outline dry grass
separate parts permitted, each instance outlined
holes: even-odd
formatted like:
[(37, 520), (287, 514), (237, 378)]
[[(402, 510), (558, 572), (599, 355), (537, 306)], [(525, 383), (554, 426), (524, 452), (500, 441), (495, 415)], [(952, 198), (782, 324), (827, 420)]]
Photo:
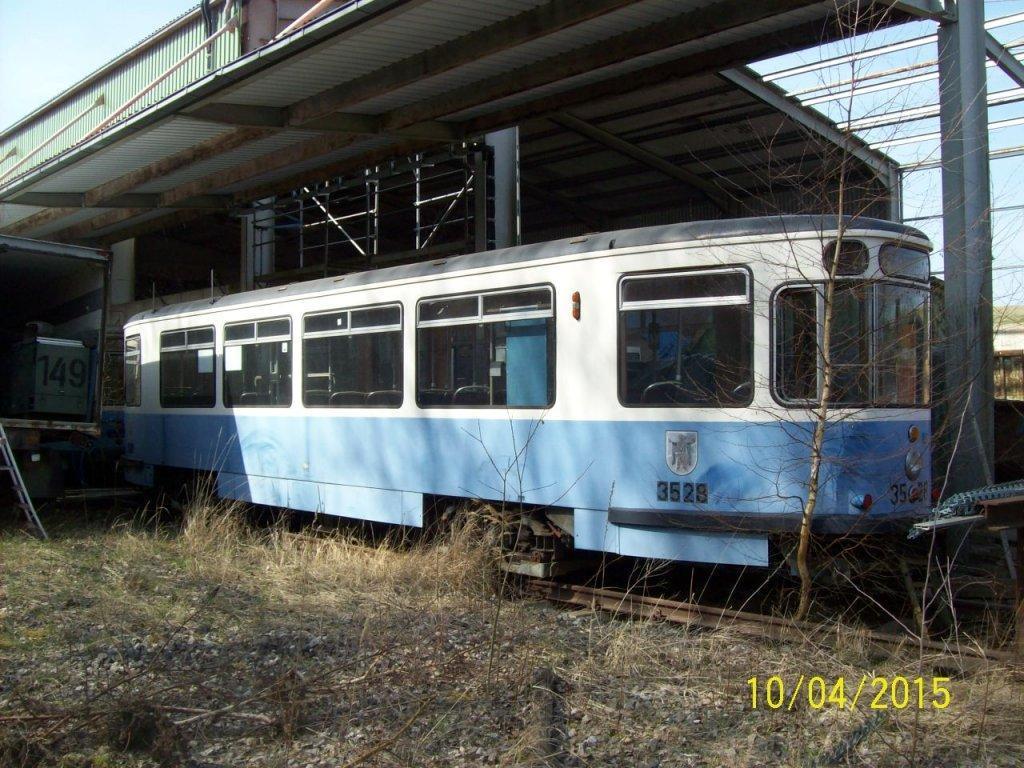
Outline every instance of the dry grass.
[[(493, 594), (495, 553), (493, 537), (488, 537), (472, 517), (460, 520), (440, 538), (420, 545), (409, 545), (398, 532), (372, 547), (354, 533), (321, 529), (300, 534), (290, 533), (283, 524), (260, 529), (246, 525), (240, 504), (199, 500), (188, 508), (177, 542), (192, 573), (216, 583), (232, 584), (241, 581), (258, 585), (271, 597), (300, 606), (314, 605), (329, 609), (364, 600), (404, 603), (430, 601), (439, 607), (450, 600), (485, 599)], [(137, 535), (132, 542), (130, 534), (126, 545), (133, 548), (141, 543)]]
[[(723, 630), (701, 631), (649, 621), (620, 621), (588, 610), (569, 612), (507, 597), (498, 608), (493, 541), (478, 522), (467, 517), (438, 540), (411, 543), (393, 537), (370, 547), (365, 539), (338, 530), (291, 533), (284, 526), (252, 527), (239, 508), (199, 497), (177, 525), (159, 524), (150, 518), (56, 521), (48, 545), (16, 533), (0, 534), (0, 766), (47, 765), (83, 768), (156, 765), (254, 766), (539, 765), (530, 717), (534, 670), (548, 666), (564, 684), (558, 691), (566, 766), (815, 765), (867, 722), (868, 735), (834, 764), (866, 766), (1020, 765), (1024, 758), (1024, 687), (1020, 671), (997, 665), (966, 673), (955, 657), (922, 658), (909, 648), (895, 655), (881, 653), (856, 632), (842, 629), (837, 647), (772, 643)], [(888, 710), (876, 721), (871, 710), (812, 709), (801, 700), (792, 711), (750, 710), (747, 679), (778, 674), (791, 685), (800, 675), (859, 681), (862, 675), (951, 676), (953, 701), (948, 710)]]

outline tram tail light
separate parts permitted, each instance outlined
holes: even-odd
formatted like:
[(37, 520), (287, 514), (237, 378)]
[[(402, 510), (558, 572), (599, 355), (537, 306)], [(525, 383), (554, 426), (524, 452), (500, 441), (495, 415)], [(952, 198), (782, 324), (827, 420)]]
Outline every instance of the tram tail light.
[(581, 316), (581, 299), (580, 292), (577, 291), (572, 293), (572, 315), (575, 320), (579, 321)]
[(859, 509), (866, 511), (870, 510), (873, 504), (873, 498), (871, 494), (855, 495), (851, 500), (851, 504)]

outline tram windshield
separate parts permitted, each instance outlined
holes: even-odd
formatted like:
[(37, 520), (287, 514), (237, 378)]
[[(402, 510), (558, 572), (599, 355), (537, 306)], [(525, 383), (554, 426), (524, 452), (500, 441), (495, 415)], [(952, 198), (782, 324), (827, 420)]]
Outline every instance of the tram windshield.
[[(893, 283), (858, 282), (837, 283), (834, 294), (830, 343), (832, 370), (830, 402), (848, 406), (892, 406), (913, 407), (927, 404), (929, 395), (928, 344), (928, 292), (926, 288)], [(777, 294), (775, 314), (775, 369), (774, 384), (778, 398), (788, 401), (813, 401), (820, 398), (824, 382), (821, 362), (824, 336), (824, 286), (817, 285), (788, 288)]]

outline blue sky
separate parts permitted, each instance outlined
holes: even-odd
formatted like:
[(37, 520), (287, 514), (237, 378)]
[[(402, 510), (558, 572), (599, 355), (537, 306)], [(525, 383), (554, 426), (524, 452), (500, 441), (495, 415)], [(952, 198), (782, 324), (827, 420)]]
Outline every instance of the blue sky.
[[(937, 43), (925, 41), (922, 45), (903, 48), (872, 57), (772, 80), (778, 85), (817, 108), (838, 123), (869, 119), (893, 112), (933, 106), (938, 104), (938, 86), (934, 75)], [(903, 190), (905, 219), (928, 233), (937, 248), (932, 271), (942, 274), (941, 179), (939, 168), (909, 170), (918, 164), (932, 164), (940, 159), (938, 139), (910, 140), (939, 130), (938, 117), (927, 117), (855, 132), (906, 167)], [(994, 279), (993, 292), (996, 304), (1024, 304), (1024, 209), (1013, 209), (1024, 204), (1024, 155), (991, 160)], [(800, 65), (934, 34), (937, 26), (931, 22), (918, 22), (882, 30), (854, 39), (754, 64), (754, 69), (771, 78), (773, 73)], [(1024, 47), (1024, 0), (985, 0), (986, 20), (994, 24), (990, 31), (1003, 45), (1016, 46), (1019, 59)], [(990, 129), (990, 152), (1024, 145), (1024, 124)], [(988, 67), (988, 94), (1004, 92), (1007, 98), (1024, 99), (1024, 92), (995, 66)], [(1024, 119), (1024, 101), (989, 106), (989, 125)], [(849, 87), (835, 84), (854, 78), (878, 88), (849, 98)], [(919, 80), (890, 88), (883, 87), (886, 81), (897, 81), (909, 77)], [(884, 75), (891, 70), (906, 70)]]

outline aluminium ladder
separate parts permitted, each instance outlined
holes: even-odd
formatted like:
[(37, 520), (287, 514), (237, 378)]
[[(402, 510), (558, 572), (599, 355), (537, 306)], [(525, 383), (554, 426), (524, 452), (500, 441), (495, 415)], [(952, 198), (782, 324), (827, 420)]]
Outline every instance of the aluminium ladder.
[(38, 516), (16, 461), (14, 453), (2, 422), (0, 422), (0, 472), (8, 473), (16, 498), (16, 506), (23, 510), (28, 521), (37, 532), (41, 539), (46, 540), (48, 536)]

